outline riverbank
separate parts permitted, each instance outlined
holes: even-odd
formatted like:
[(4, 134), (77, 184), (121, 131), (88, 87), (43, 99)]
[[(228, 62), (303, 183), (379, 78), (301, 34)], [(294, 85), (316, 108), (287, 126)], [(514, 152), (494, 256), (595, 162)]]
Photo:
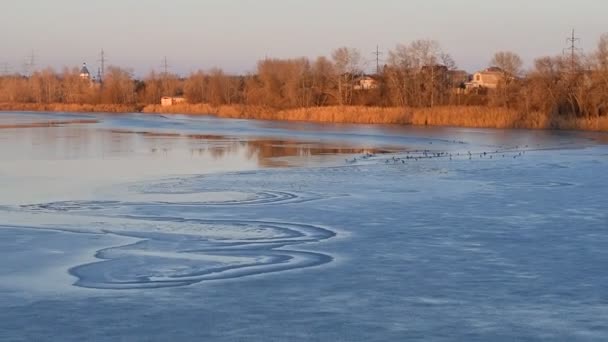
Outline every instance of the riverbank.
[(453, 126), (462, 127), (507, 129), (511, 128), (526, 129), (546, 129), (608, 131), (608, 117), (591, 118), (561, 117), (555, 117), (538, 112), (526, 115), (510, 109), (480, 106), (445, 106), (430, 108), (412, 108), (349, 106), (337, 106), (304, 108), (284, 110), (275, 110), (258, 107), (238, 106), (212, 106), (205, 104), (192, 105), (184, 104), (168, 107), (163, 107), (159, 105), (149, 105), (143, 108), (143, 112), (147, 113), (202, 114), (209, 114), (224, 118), (251, 119), (286, 121), (302, 121), (326, 123), (379, 124), (421, 125), (434, 126)]
[(142, 105), (82, 104), (5, 104), (0, 104), (0, 110), (66, 112), (91, 112), (124, 113), (136, 112), (166, 114), (212, 115), (223, 118), (268, 120), (281, 121), (301, 121), (325, 123), (421, 125), (434, 126), (451, 126), (481, 128), (557, 129), (570, 130), (608, 131), (608, 116), (592, 118), (559, 117), (541, 113), (523, 114), (511, 109), (480, 106), (445, 106), (430, 108), (402, 108), (394, 107), (338, 106), (316, 107), (282, 110), (261, 107), (238, 105), (229, 105), (213, 106), (206, 104), (181, 104), (168, 107), (157, 105), (140, 106)]
[(128, 113), (141, 112), (143, 106), (133, 105), (103, 104), (74, 104), (52, 103), (47, 104), (27, 103), (0, 103), (0, 111), (28, 111), (51, 112), (78, 112), (91, 113), (95, 112), (104, 113)]

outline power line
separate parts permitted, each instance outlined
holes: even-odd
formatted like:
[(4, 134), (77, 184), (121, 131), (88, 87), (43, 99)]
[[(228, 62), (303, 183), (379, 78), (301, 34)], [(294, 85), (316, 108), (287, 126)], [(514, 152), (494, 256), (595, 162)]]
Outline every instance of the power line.
[(577, 45), (577, 43), (580, 43), (581, 39), (575, 35), (575, 30), (573, 29), (570, 37), (567, 38), (566, 41), (569, 45), (565, 50), (564, 48), (564, 53), (569, 51), (570, 55), (571, 69), (574, 70), (576, 66), (576, 59), (577, 53), (579, 53), (583, 51), (575, 45)]
[(162, 65), (161, 66), (163, 69), (164, 76), (167, 76), (168, 74), (169, 66), (168, 61), (166, 56), (165, 56), (162, 61)]
[(99, 71), (98, 69), (98, 74), (99, 82), (102, 83), (103, 83), (103, 79), (105, 75), (105, 64), (107, 60), (107, 59), (104, 51), (102, 47), (100, 54), (100, 59), (97, 61), (101, 63), (101, 67)]
[(35, 70), (36, 62), (37, 57), (34, 50), (32, 50), (30, 54), (25, 59), (24, 65), (25, 73), (27, 76), (31, 76)]
[(376, 51), (371, 53), (376, 56), (376, 72), (379, 76), (380, 72), (380, 56), (384, 54), (379, 50), (379, 46), (377, 44)]

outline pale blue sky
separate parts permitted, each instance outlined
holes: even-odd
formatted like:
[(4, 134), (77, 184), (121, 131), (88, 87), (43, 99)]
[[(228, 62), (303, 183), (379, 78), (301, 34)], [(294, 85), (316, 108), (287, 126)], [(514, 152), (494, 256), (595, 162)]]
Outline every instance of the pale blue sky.
[(575, 27), (581, 39), (581, 48), (591, 51), (601, 33), (608, 31), (608, 0), (365, 0), (123, 0), (0, 0), (0, 73), (4, 62), (19, 71), (27, 55), (34, 49), (39, 66), (78, 66), (84, 60), (96, 70), (99, 49), (104, 48), (111, 64), (133, 68), (138, 76), (160, 67), (163, 56), (167, 56), (172, 71), (185, 74), (192, 70), (219, 66), (230, 72), (253, 71), (257, 60), (264, 57), (288, 57), (329, 55), (334, 48), (343, 46), (358, 47), (370, 61), (374, 58), (371, 53), (378, 43), (384, 52), (398, 44), (422, 38), (436, 39), (453, 56), (459, 66), (469, 71), (484, 67), (496, 50), (512, 50), (522, 55), (528, 64), (537, 56), (561, 53), (570, 30)]

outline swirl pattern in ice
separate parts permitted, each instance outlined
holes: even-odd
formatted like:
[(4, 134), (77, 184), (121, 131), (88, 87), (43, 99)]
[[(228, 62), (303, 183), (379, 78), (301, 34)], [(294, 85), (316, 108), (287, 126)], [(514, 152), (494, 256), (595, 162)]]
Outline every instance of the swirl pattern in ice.
[[(79, 280), (74, 284), (81, 287), (104, 289), (134, 289), (184, 286), (205, 281), (237, 278), (275, 272), (318, 266), (332, 261), (332, 257), (325, 254), (288, 249), (287, 246), (318, 242), (336, 236), (335, 232), (325, 228), (303, 224), (276, 222), (224, 220), (199, 220), (175, 218), (142, 217), (137, 219), (140, 223), (117, 230), (108, 227), (105, 232), (142, 239), (134, 244), (101, 250), (96, 255), (101, 261), (74, 267), (69, 272)], [(157, 223), (165, 223), (169, 226), (176, 227), (171, 233), (155, 228)]]
[[(43, 224), (27, 228), (57, 230), (75, 233), (96, 234), (108, 234), (128, 238), (117, 246), (102, 249), (94, 253), (97, 261), (70, 265), (69, 273), (77, 278), (75, 286), (98, 289), (136, 289), (184, 286), (206, 281), (238, 278), (317, 266), (331, 262), (334, 257), (321, 253), (296, 249), (296, 245), (313, 244), (333, 237), (337, 234), (330, 229), (309, 224), (268, 220), (231, 219), (213, 219), (215, 214), (224, 215), (234, 212), (232, 207), (252, 207), (250, 211), (257, 211), (259, 206), (266, 210), (275, 205), (298, 204), (327, 197), (304, 191), (282, 190), (264, 190), (263, 184), (250, 180), (251, 184), (235, 184), (228, 181), (221, 182), (209, 177), (186, 177), (157, 182), (144, 182), (101, 189), (95, 200), (72, 200), (7, 207), (6, 212), (18, 218), (34, 215)], [(265, 180), (268, 176), (262, 173), (253, 173), (249, 176)]]
[[(167, 201), (166, 198), (171, 194), (159, 194), (153, 195), (147, 194), (145, 201), (96, 200), (84, 200), (62, 201), (21, 206), (22, 209), (34, 211), (61, 212), (84, 212), (89, 211), (112, 210), (135, 207), (142, 208), (159, 206), (166, 207), (174, 206), (191, 207), (208, 207), (241, 206), (298, 203), (310, 201), (321, 198), (317, 195), (282, 191), (262, 191), (250, 193), (239, 193), (235, 196), (213, 196), (219, 194), (218, 192), (212, 193), (204, 193), (196, 194), (201, 199), (193, 200), (187, 200)], [(185, 197), (181, 193), (179, 197)]]

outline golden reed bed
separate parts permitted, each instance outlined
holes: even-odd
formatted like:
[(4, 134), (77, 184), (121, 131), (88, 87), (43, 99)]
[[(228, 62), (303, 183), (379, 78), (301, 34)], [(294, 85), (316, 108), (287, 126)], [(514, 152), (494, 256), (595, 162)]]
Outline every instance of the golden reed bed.
[(236, 106), (212, 106), (204, 104), (192, 105), (185, 104), (169, 107), (163, 107), (156, 105), (145, 106), (143, 112), (151, 113), (208, 114), (226, 118), (295, 121), (303, 121), (327, 123), (388, 124), (473, 127), (478, 128), (502, 128), (553, 129), (576, 130), (608, 131), (608, 117), (591, 118), (559, 117), (553, 117), (539, 112), (525, 115), (513, 110), (498, 108), (478, 106), (448, 106), (416, 109), (350, 106), (318, 107), (284, 110), (275, 110), (258, 107)]

